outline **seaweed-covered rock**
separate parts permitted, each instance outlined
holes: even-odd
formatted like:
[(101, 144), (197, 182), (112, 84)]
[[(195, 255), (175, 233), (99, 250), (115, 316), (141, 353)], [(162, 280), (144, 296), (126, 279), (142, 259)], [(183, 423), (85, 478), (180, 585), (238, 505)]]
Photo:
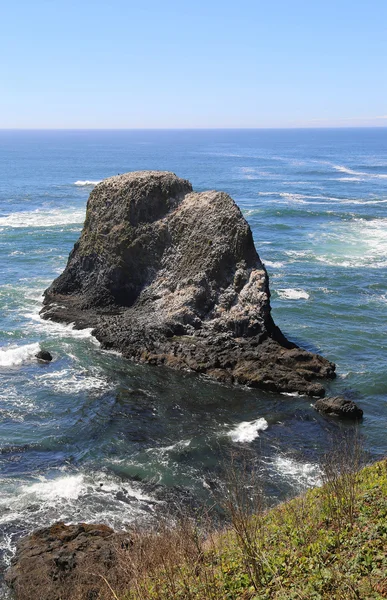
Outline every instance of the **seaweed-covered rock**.
[(96, 186), (89, 197), (84, 228), (71, 253), (65, 270), (46, 291), (42, 316), (49, 319), (75, 323), (77, 327), (92, 327), (103, 347), (121, 351), (124, 356), (138, 361), (197, 371), (221, 381), (241, 383), (267, 390), (306, 393), (312, 396), (323, 396), (324, 388), (318, 379), (334, 376), (334, 365), (322, 357), (301, 349), (287, 340), (273, 322), (270, 312), (268, 276), (254, 246), (251, 230), (234, 201), (227, 193), (213, 191), (194, 193), (190, 183), (169, 172), (145, 171), (110, 177)]

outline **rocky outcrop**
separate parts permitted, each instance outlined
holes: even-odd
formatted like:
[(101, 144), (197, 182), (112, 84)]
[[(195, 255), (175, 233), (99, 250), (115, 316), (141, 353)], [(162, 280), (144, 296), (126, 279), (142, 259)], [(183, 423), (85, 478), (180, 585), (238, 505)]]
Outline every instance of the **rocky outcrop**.
[(49, 527), (38, 530), (20, 540), (12, 564), (5, 577), (6, 582), (14, 591), (16, 600), (69, 600), (75, 598), (96, 599), (100, 597), (100, 590), (106, 586), (103, 577), (107, 577), (113, 586), (122, 575), (117, 573), (119, 558), (129, 547), (131, 542), (125, 534), (114, 533), (112, 529), (105, 525), (81, 524), (69, 525), (59, 522)]
[(328, 397), (317, 400), (314, 406), (316, 410), (323, 414), (336, 417), (347, 419), (360, 420), (363, 416), (363, 410), (358, 407), (353, 401), (339, 396), (335, 397)]
[(112, 348), (137, 361), (165, 365), (179, 369), (190, 369), (224, 382), (236, 382), (272, 391), (305, 393), (314, 396), (323, 396), (324, 388), (318, 379), (334, 377), (334, 365), (322, 357), (301, 349), (287, 340), (273, 322), (270, 312), (268, 276), (254, 246), (251, 230), (234, 201), (226, 193), (213, 191), (194, 193), (190, 183), (169, 172), (150, 171), (129, 173), (107, 179), (94, 188), (88, 201), (85, 224), (80, 238), (71, 253), (65, 270), (46, 291), (42, 317), (59, 321), (74, 322), (77, 327), (91, 327), (104, 348)]
[(51, 362), (53, 358), (51, 354), (51, 353), (46, 350), (42, 349), (44, 350), (40, 350), (35, 356), (39, 361), (47, 362)]

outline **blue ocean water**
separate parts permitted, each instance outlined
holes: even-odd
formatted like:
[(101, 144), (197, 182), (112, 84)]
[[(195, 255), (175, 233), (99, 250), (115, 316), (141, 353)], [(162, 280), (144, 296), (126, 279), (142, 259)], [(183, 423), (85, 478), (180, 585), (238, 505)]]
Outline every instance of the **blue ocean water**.
[[(190, 180), (196, 190), (216, 189), (228, 192), (235, 199), (252, 228), (256, 247), (269, 272), (274, 320), (290, 338), (303, 347), (317, 351), (337, 364), (338, 379), (327, 384), (329, 394), (346, 393), (364, 409), (365, 417), (360, 427), (368, 452), (375, 458), (386, 453), (387, 381), (387, 129), (324, 130), (92, 131), (0, 131), (0, 492), (0, 568), (8, 563), (18, 536), (57, 519), (106, 522), (118, 528), (151, 517), (172, 498), (188, 495), (201, 501), (222, 477), (229, 452), (243, 452), (260, 467), (268, 496), (275, 501), (319, 481), (318, 463), (337, 424), (315, 413), (309, 399), (222, 386), (195, 375), (133, 364), (115, 354), (102, 351), (89, 332), (40, 320), (42, 292), (63, 269), (69, 253), (81, 230), (88, 196), (95, 182), (117, 173), (147, 169), (170, 170)], [(40, 346), (53, 353), (55, 361), (45, 366), (33, 359)]]

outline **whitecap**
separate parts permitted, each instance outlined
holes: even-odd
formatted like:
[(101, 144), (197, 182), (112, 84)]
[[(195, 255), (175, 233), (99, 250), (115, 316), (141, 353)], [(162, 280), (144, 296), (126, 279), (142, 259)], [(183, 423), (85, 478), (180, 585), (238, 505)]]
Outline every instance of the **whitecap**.
[(100, 342), (92, 334), (93, 328), (76, 329), (74, 323), (67, 324), (59, 323), (41, 318), (39, 313), (41, 309), (41, 305), (38, 305), (33, 312), (24, 312), (23, 316), (30, 321), (28, 327), (30, 331), (36, 331), (40, 332), (44, 331), (53, 337), (70, 337), (80, 339), (90, 339), (95, 345), (100, 346)]
[(95, 374), (90, 373), (84, 369), (78, 369), (76, 373), (70, 369), (62, 369), (64, 370), (41, 374), (36, 376), (35, 379), (39, 381), (39, 384), (52, 389), (57, 392), (64, 394), (76, 394), (83, 391), (102, 391), (108, 389), (110, 386), (106, 380)]
[(259, 436), (259, 431), (267, 430), (268, 426), (268, 422), (262, 417), (250, 422), (246, 421), (240, 423), (233, 429), (226, 434), (233, 440), (231, 441), (244, 443), (251, 442)]
[(295, 481), (299, 486), (306, 487), (317, 486), (321, 485), (321, 470), (317, 464), (300, 462), (290, 458), (281, 456), (277, 456), (274, 461), (274, 467), (280, 474)]
[(15, 212), (3, 217), (0, 217), (0, 225), (14, 228), (45, 227), (53, 227), (76, 224), (82, 224), (85, 217), (85, 210), (76, 208), (69, 208), (61, 210), (59, 209), (45, 210), (38, 209), (34, 211)]
[(266, 267), (276, 268), (280, 268), (284, 266), (284, 263), (279, 261), (269, 261), (265, 260), (264, 263)]
[[(342, 198), (320, 195), (311, 195), (286, 192), (272, 192), (258, 192), (258, 196), (273, 196), (283, 198), (286, 203), (291, 202), (295, 204), (315, 205), (313, 206), (322, 205), (326, 205), (328, 203), (334, 203), (340, 205), (355, 205), (382, 204), (387, 203), (387, 199), (362, 199)], [(275, 200), (274, 203), (280, 203), (280, 200)]]
[(78, 180), (74, 182), (74, 184), (75, 186), (84, 187), (94, 186), (100, 183), (103, 180)]
[(386, 179), (387, 179), (387, 174), (369, 173), (356, 171), (344, 166), (340, 165), (332, 165), (334, 170), (341, 172), (351, 175), (356, 176), (363, 176), (371, 178)]
[(350, 221), (339, 223), (332, 223), (325, 227), (324, 230), (309, 236), (314, 246), (314, 259), (330, 266), (349, 268), (365, 267), (370, 268), (384, 268), (387, 264), (387, 218), (373, 219), (368, 219), (355, 218)]
[(71, 475), (48, 480), (42, 476), (41, 481), (30, 485), (23, 485), (21, 488), (21, 493), (27, 497), (31, 498), (31, 495), (36, 499), (48, 502), (58, 499), (78, 499), (83, 490), (84, 484), (84, 476), (80, 474), (78, 475)]
[(39, 343), (33, 343), (20, 346), (16, 346), (12, 345), (4, 348), (5, 347), (0, 348), (0, 366), (3, 367), (17, 366), (21, 364), (26, 361), (32, 360), (40, 349)]
[[(104, 522), (119, 527), (125, 522), (129, 522), (142, 511), (141, 503), (150, 502), (150, 509), (159, 502), (141, 490), (139, 486), (125, 483), (102, 472), (87, 474), (80, 473), (72, 474), (61, 474), (55, 477), (40, 476), (30, 483), (8, 482), (0, 481), (3, 493), (0, 498), (0, 508), (6, 509), (0, 517), (0, 523), (8, 523), (20, 521), (25, 522), (32, 519), (28, 524), (31, 529), (44, 525), (48, 520), (88, 520), (96, 522)], [(127, 510), (122, 514), (122, 503), (116, 492), (120, 492), (129, 499), (133, 501), (130, 506), (126, 503)], [(38, 503), (38, 508), (33, 512), (29, 513), (25, 508)], [(7, 509), (12, 505), (12, 512)], [(90, 503), (91, 496), (94, 502)]]
[(279, 297), (283, 299), (294, 300), (305, 299), (305, 300), (309, 299), (309, 295), (306, 291), (289, 288), (285, 289), (280, 289), (276, 290)]
[(343, 177), (334, 179), (337, 181), (346, 182), (359, 182), (364, 181), (364, 178), (357, 177), (353, 176), (354, 177)]

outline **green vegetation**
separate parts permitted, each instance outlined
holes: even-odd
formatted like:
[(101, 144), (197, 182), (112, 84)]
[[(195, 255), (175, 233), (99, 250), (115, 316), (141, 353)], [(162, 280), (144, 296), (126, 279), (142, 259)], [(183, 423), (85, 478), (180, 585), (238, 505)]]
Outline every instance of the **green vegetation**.
[[(235, 479), (228, 488), (224, 505), (229, 514), (232, 526), (225, 532), (202, 536), (197, 527), (188, 519), (182, 521), (173, 531), (165, 529), (136, 539), (130, 551), (122, 555), (122, 569), (130, 591), (114, 593), (113, 597), (123, 600), (257, 600), (382, 599), (387, 597), (387, 459), (357, 471), (331, 461), (323, 471), (324, 485), (268, 511), (263, 510), (259, 493), (242, 485)], [(249, 514), (252, 501), (256, 507), (256, 513), (252, 518)]]
[[(223, 510), (229, 522), (228, 528), (220, 531), (214, 527), (211, 519), (183, 515), (172, 528), (167, 519), (160, 519), (157, 530), (128, 532), (128, 537), (120, 538), (112, 561), (104, 571), (93, 560), (93, 552), (75, 578), (55, 581), (48, 577), (40, 579), (39, 600), (213, 600), (381, 600), (387, 598), (387, 459), (362, 468), (364, 456), (356, 434), (336, 440), (334, 452), (328, 453), (321, 467), (323, 485), (266, 511), (261, 486), (247, 466), (234, 465), (229, 470), (228, 479), (216, 500)], [(27, 580), (23, 588), (17, 588), (17, 600), (28, 600), (39, 597), (32, 592)], [(111, 549), (107, 548), (107, 559)]]

